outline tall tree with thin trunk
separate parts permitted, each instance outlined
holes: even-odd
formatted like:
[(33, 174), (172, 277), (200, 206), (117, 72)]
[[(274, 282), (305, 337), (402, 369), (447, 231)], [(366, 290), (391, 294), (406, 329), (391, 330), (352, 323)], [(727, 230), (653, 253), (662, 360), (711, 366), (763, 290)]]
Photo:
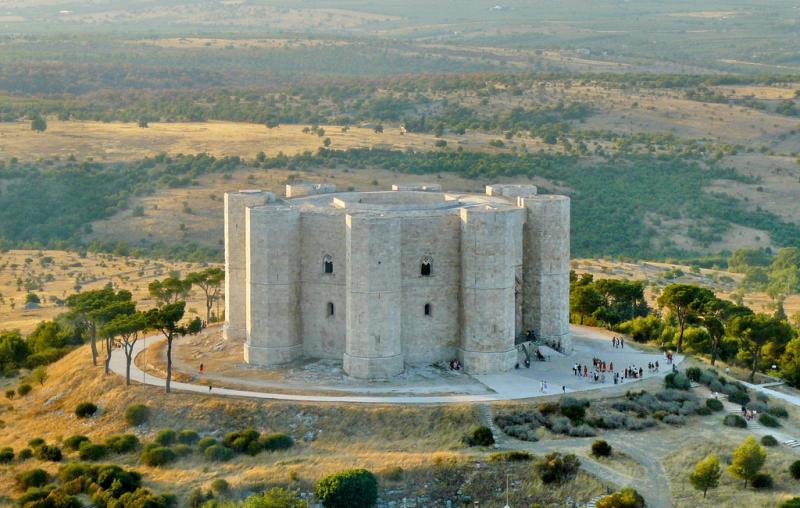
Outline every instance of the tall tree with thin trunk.
[(187, 275), (185, 280), (192, 285), (198, 287), (203, 291), (206, 301), (206, 323), (210, 323), (210, 317), (212, 308), (214, 304), (220, 297), (225, 275), (224, 269), (213, 267), (215, 268), (209, 268), (200, 272), (194, 272)]
[(722, 474), (718, 456), (711, 454), (696, 464), (694, 471), (690, 475), (690, 480), (695, 489), (703, 491), (703, 496), (705, 499), (708, 488), (717, 488)]
[(728, 468), (728, 472), (735, 477), (744, 480), (744, 487), (747, 488), (747, 483), (755, 477), (764, 465), (766, 458), (766, 453), (763, 447), (761, 447), (753, 436), (749, 436), (734, 452), (731, 464)]
[(684, 335), (686, 327), (694, 320), (698, 317), (703, 306), (709, 301), (715, 298), (714, 293), (708, 289), (689, 284), (672, 284), (666, 287), (657, 301), (659, 307), (668, 309), (677, 322), (679, 327), (679, 335), (676, 347), (678, 353), (682, 352)]
[(96, 310), (91, 313), (92, 317), (100, 330), (99, 334), (103, 340), (105, 353), (104, 366), (104, 371), (106, 375), (110, 374), (110, 363), (112, 354), (116, 344), (116, 336), (103, 332), (106, 331), (105, 326), (118, 317), (132, 315), (136, 310), (136, 306), (134, 302), (128, 301), (118, 301)]
[(793, 338), (793, 330), (789, 324), (766, 314), (741, 315), (733, 319), (729, 328), (730, 335), (737, 338), (741, 349), (749, 353), (751, 361), (751, 369), (749, 380), (753, 383), (755, 374), (761, 361), (763, 348), (769, 343), (774, 343), (782, 348)]
[(180, 322), (183, 318), (185, 310), (185, 301), (172, 302), (157, 308), (152, 309), (146, 312), (146, 319), (148, 327), (160, 331), (167, 341), (167, 368), (165, 389), (166, 393), (170, 393), (172, 368), (172, 351), (174, 339), (178, 337), (182, 337), (188, 334), (196, 334), (202, 329), (202, 323), (199, 318), (196, 318), (187, 325), (181, 325)]
[(109, 305), (115, 302), (130, 302), (132, 298), (131, 292), (124, 290), (120, 290), (116, 294), (112, 288), (108, 287), (100, 290), (95, 290), (78, 293), (67, 297), (65, 304), (70, 310), (67, 317), (80, 325), (88, 331), (91, 348), (93, 365), (97, 366), (97, 359), (99, 355), (97, 344), (97, 334), (99, 327), (103, 325), (96, 320), (96, 312)]
[(186, 280), (181, 280), (180, 278), (171, 276), (161, 280), (155, 280), (148, 284), (149, 295), (156, 300), (158, 306), (173, 304), (185, 299), (191, 290), (192, 284)]
[(102, 335), (115, 337), (116, 344), (123, 349), (126, 360), (126, 384), (131, 385), (130, 372), (132, 361), (133, 349), (140, 335), (146, 331), (148, 324), (146, 315), (140, 311), (129, 315), (119, 315), (106, 324), (101, 331)]

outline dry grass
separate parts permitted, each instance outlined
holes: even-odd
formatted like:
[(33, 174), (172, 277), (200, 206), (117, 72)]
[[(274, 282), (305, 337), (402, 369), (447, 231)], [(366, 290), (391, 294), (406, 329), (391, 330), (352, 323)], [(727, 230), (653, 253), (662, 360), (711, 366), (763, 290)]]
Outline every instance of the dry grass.
[[(90, 253), (83, 257), (76, 253), (50, 250), (12, 250), (0, 253), (0, 296), (0, 329), (19, 329), (24, 333), (31, 332), (38, 322), (54, 318), (57, 314), (65, 312), (65, 308), (53, 302), (51, 298), (62, 300), (79, 289), (83, 290), (100, 289), (111, 283), (115, 288), (131, 290), (134, 299), (145, 309), (154, 303), (148, 294), (147, 286), (150, 281), (167, 276), (170, 271), (177, 270), (184, 274), (201, 268), (200, 264), (157, 261)], [(205, 300), (199, 292), (194, 292), (188, 301), (187, 308), (190, 314), (204, 314)], [(35, 285), (30, 291), (38, 295), (42, 302), (38, 308), (25, 309), (25, 298), (29, 291), (25, 285), (30, 281)]]

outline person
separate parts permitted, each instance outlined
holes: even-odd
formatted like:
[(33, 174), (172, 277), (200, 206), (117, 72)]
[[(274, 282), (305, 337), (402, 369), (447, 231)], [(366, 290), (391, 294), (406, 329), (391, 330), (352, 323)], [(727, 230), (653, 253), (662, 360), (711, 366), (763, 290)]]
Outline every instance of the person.
[(212, 390), (212, 385), (210, 382), (208, 386), (208, 391), (211, 392)]
[(643, 377), (643, 370), (640, 366), (639, 371), (638, 377), (641, 378)]
[(203, 374), (204, 372), (204, 365), (202, 362), (199, 366), (199, 370), (200, 374)]
[(620, 337), (620, 348), (624, 348), (624, 338), (622, 337)]
[(562, 385), (562, 393), (566, 393), (566, 389), (565, 385)]

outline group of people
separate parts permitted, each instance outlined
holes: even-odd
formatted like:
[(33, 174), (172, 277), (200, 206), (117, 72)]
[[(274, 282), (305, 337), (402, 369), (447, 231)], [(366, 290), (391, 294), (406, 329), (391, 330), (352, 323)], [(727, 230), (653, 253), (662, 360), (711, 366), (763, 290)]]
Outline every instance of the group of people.
[(454, 359), (449, 362), (449, 366), (450, 370), (461, 370), (462, 366), (459, 360), (458, 359)]
[(624, 338), (620, 336), (621, 337), (612, 337), (612, 346), (615, 348), (624, 348)]
[(744, 406), (741, 407), (742, 415), (747, 421), (757, 420), (758, 416), (758, 413), (756, 409), (749, 410)]

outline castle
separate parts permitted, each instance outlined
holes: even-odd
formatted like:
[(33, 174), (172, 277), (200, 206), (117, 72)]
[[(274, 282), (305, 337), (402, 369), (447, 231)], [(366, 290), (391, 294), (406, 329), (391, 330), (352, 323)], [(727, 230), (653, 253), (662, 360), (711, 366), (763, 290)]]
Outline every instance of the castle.
[(443, 192), (439, 185), (395, 185), (391, 191), (339, 192), (330, 184), (287, 185), (285, 199), (268, 192), (249, 190), (225, 193), (226, 337), (245, 340), (244, 357), (248, 363), (268, 367), (287, 363), (303, 357), (342, 359), (345, 373), (360, 379), (385, 379), (403, 372), (405, 364), (427, 364), (459, 358), (467, 373), (482, 374), (511, 370), (518, 361), (515, 339), (530, 330), (541, 340), (569, 353), (571, 346), (568, 317), (570, 202), (566, 196), (538, 195), (535, 185), (489, 185), (484, 195)]

